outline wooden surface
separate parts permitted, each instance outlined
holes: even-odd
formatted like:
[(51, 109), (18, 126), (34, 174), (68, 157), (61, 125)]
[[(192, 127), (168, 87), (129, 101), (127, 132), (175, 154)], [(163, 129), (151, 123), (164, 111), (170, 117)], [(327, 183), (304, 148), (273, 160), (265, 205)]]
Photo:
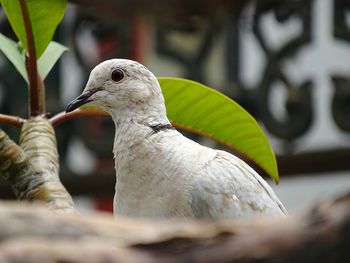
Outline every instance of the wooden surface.
[(350, 262), (350, 193), (334, 201), (321, 204), (302, 214), (285, 218), (260, 220), (248, 222), (232, 221), (221, 222), (177, 221), (144, 221), (122, 218), (115, 220), (109, 215), (103, 214), (55, 214), (37, 206), (12, 203), (0, 203), (0, 262), (66, 262), (214, 262), (331, 262)]

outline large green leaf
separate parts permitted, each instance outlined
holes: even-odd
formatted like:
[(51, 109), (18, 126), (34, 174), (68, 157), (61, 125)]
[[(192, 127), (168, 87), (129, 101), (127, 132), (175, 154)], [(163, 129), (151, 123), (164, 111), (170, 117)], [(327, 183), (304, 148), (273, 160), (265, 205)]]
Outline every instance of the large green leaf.
[(267, 139), (262, 130), (254, 118), (238, 104), (223, 94), (215, 90), (193, 81), (176, 78), (158, 78), (164, 95), (168, 117), (176, 126), (211, 138), (234, 149), (253, 161), (272, 177), (277, 183), (279, 179), (277, 165), (274, 153)]
[(46, 79), (45, 78), (52, 68), (56, 62), (64, 52), (68, 50), (68, 48), (56, 42), (52, 41), (46, 49), (43, 54), (38, 61), (38, 70), (40, 75), (42, 79)]
[[(32, 27), (36, 52), (36, 58), (38, 59), (43, 53), (50, 42), (57, 27), (64, 15), (66, 7), (67, 0), (25, 0), (27, 5)], [(19, 2), (19, 0), (0, 0), (7, 17), (14, 31), (26, 50), (28, 50), (28, 46), (22, 14)]]
[(9, 38), (0, 33), (0, 49), (15, 67), (24, 79), (28, 82), (27, 72), (26, 72), (24, 56), (19, 47), (19, 44)]

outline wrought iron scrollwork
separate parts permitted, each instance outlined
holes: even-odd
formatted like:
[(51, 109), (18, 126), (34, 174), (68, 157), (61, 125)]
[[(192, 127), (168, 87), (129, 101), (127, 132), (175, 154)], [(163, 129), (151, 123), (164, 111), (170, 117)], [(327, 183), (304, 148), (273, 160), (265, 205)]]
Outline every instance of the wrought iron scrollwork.
[[(176, 61), (185, 68), (185, 77), (201, 82), (205, 82), (206, 80), (203, 71), (203, 67), (209, 54), (218, 28), (212, 20), (205, 19), (199, 16), (191, 16), (180, 19), (168, 19), (161, 23), (157, 26), (156, 41), (156, 49), (158, 53)], [(182, 34), (182, 41), (186, 41), (186, 35), (192, 37), (194, 35), (198, 35), (199, 41), (197, 48), (191, 51), (185, 49), (180, 45), (176, 45), (170, 38), (177, 33)]]
[[(313, 119), (312, 98), (311, 94), (312, 88), (312, 80), (306, 80), (299, 86), (291, 80), (283, 70), (283, 64), (285, 60), (294, 55), (305, 45), (310, 43), (312, 30), (311, 27), (311, 18), (312, 20), (311, 7), (312, 1), (308, 1), (286, 1), (276, 4), (275, 1), (259, 1), (256, 8), (253, 23), (253, 31), (267, 59), (266, 67), (262, 75), (262, 79), (259, 89), (259, 96), (260, 116), (268, 131), (280, 138), (287, 140), (292, 140), (304, 134), (311, 126)], [(297, 16), (302, 23), (301, 31), (299, 35), (290, 40), (276, 50), (271, 49), (265, 41), (268, 36), (264, 35), (261, 26), (261, 19), (265, 13), (273, 11), (276, 19), (279, 23), (283, 23), (292, 16)], [(274, 104), (269, 99), (273, 83), (280, 80), (287, 93), (287, 99), (285, 103), (287, 117), (282, 121), (275, 118), (272, 113), (269, 105)]]
[[(332, 115), (337, 126), (344, 131), (350, 132), (350, 79), (346, 76), (332, 75), (332, 81), (334, 89), (334, 93), (332, 101)], [(350, 30), (349, 26), (347, 22), (346, 14), (350, 11), (350, 0), (334, 0), (334, 15), (333, 34), (335, 38), (343, 41), (350, 42)]]
[[(267, 62), (261, 76), (260, 83), (253, 89), (248, 89), (241, 79), (242, 58), (241, 53), (240, 24), (245, 4), (237, 5), (229, 11), (228, 27), (220, 32), (226, 33), (225, 59), (224, 57), (226, 80), (233, 89), (227, 92), (233, 95), (245, 108), (262, 121), (271, 133), (282, 139), (290, 141), (304, 134), (310, 127), (313, 120), (312, 95), (312, 80), (308, 79), (299, 85), (288, 77), (283, 68), (285, 61), (311, 42), (312, 31), (311, 27), (312, 11), (312, 0), (304, 1), (255, 1), (255, 8), (252, 20), (252, 30), (266, 58)], [(206, 83), (203, 73), (203, 66), (207, 59), (207, 55), (213, 46), (213, 40), (217, 33), (217, 24), (209, 17), (202, 17), (201, 22), (207, 26), (198, 27), (191, 19), (173, 19), (159, 25), (157, 29), (156, 49), (159, 54), (165, 55), (179, 63), (185, 70), (184, 76)], [(296, 17), (303, 23), (299, 34), (275, 50), (267, 45), (266, 36), (261, 27), (261, 21), (265, 14), (272, 11), (274, 13), (276, 21), (281, 24), (292, 17)], [(283, 82), (287, 95), (285, 106), (287, 115), (284, 120), (276, 119), (272, 113), (269, 104), (269, 98), (272, 92), (273, 84), (277, 81)], [(199, 47), (190, 53), (179, 46), (174, 45), (171, 41), (172, 34), (179, 33), (197, 32), (201, 32)]]
[(335, 91), (333, 96), (332, 103), (332, 112), (333, 118), (335, 122), (343, 131), (350, 132), (350, 79), (342, 76), (332, 76), (332, 80)]
[(346, 13), (350, 11), (350, 1), (348, 0), (332, 0), (334, 1), (333, 10), (333, 33), (334, 37), (338, 39), (342, 39), (346, 41), (350, 41), (350, 30), (347, 24), (347, 20)]

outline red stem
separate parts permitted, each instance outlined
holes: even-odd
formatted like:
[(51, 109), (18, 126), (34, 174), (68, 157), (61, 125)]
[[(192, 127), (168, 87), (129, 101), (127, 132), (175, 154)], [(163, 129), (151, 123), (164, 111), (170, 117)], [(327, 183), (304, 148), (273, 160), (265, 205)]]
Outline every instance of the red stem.
[(20, 127), (26, 122), (26, 120), (22, 118), (9, 115), (4, 114), (0, 114), (0, 123), (8, 124), (13, 126)]
[(65, 121), (70, 120), (76, 117), (89, 116), (109, 116), (107, 113), (101, 110), (93, 109), (88, 109), (80, 110), (82, 109), (77, 109), (69, 113), (61, 112), (49, 119), (49, 122), (55, 127)]
[(20, 5), (22, 13), (23, 21), (25, 29), (28, 49), (28, 54), (26, 57), (26, 66), (28, 75), (29, 83), (29, 116), (37, 116), (45, 113), (45, 101), (44, 86), (42, 81), (39, 75), (37, 70), (36, 55), (34, 39), (33, 33), (28, 10), (25, 0), (19, 0)]

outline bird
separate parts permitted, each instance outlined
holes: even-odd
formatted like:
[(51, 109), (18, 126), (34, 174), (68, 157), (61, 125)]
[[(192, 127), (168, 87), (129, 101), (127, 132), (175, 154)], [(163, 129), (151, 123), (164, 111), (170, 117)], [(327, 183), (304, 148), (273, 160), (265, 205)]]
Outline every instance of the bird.
[(138, 218), (187, 218), (211, 220), (224, 219), (246, 219), (276, 216), (285, 216), (287, 211), (272, 189), (257, 172), (245, 162), (233, 154), (204, 146), (186, 137), (174, 128), (167, 117), (165, 103), (159, 82), (153, 73), (148, 70), (145, 66), (135, 61), (126, 59), (111, 59), (100, 63), (91, 72), (85, 88), (80, 96), (70, 102), (66, 109), (66, 114), (84, 105), (95, 106), (107, 112), (113, 119), (115, 126), (115, 135), (113, 148), (116, 176), (115, 193), (113, 205), (115, 217), (126, 216)]

